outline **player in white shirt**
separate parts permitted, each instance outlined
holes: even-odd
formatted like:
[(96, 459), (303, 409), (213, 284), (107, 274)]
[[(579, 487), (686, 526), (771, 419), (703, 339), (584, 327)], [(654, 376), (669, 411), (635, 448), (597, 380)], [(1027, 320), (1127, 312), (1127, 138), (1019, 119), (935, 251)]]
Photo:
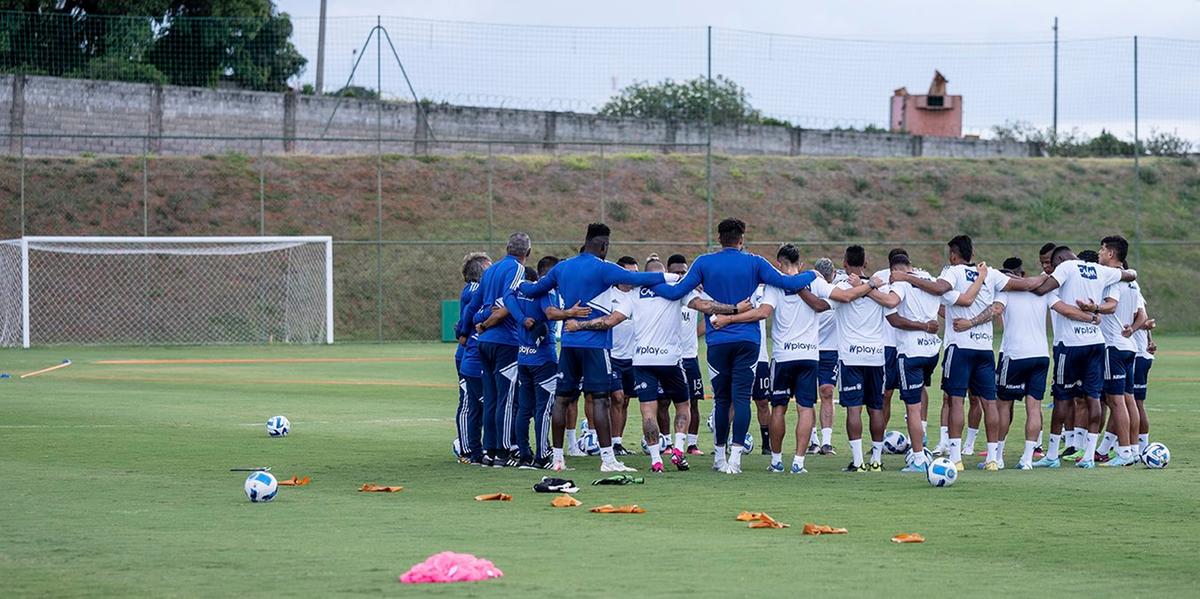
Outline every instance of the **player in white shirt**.
[[(890, 420), (890, 405), (895, 391), (899, 389), (898, 352), (898, 330), (889, 322), (885, 322), (884, 329), (885, 357), (884, 410), (884, 423), (885, 429)], [(886, 268), (877, 271), (872, 275), (887, 283), (890, 279), (891, 261), (897, 255), (908, 255), (904, 248), (894, 248), (888, 252), (888, 263)]]
[[(613, 347), (610, 354), (611, 360), (613, 383), (610, 393), (610, 417), (614, 455), (624, 456), (630, 453), (623, 445), (622, 439), (628, 416), (629, 399), (636, 396), (632, 365), (633, 351), (635, 342), (633, 323), (626, 320), (612, 328)], [(622, 256), (617, 261), (618, 265), (630, 271), (638, 271), (637, 260), (629, 256)], [(635, 296), (635, 290), (629, 286), (621, 285), (616, 288), (631, 301)]]
[[(1102, 419), (1100, 402), (1103, 380), (1105, 344), (1099, 325), (1098, 311), (1107, 287), (1119, 281), (1130, 281), (1136, 278), (1135, 273), (1078, 260), (1074, 253), (1064, 245), (1053, 252), (1052, 261), (1055, 270), (1050, 277), (1037, 277), (1011, 280), (1015, 282), (1039, 282), (1035, 292), (1043, 294), (1057, 289), (1061, 301), (1075, 305), (1096, 316), (1094, 323), (1078, 323), (1056, 313), (1051, 316), (1055, 340), (1056, 367), (1055, 378), (1062, 385), (1077, 383), (1076, 422), (1086, 413), (1088, 428), (1083, 457), (1076, 465), (1082, 468), (1095, 467), (1094, 457)], [(1053, 447), (1035, 466), (1058, 467), (1059, 460)], [(1055, 401), (1055, 412), (1060, 402)]]
[[(815, 452), (824, 455), (836, 455), (836, 450), (832, 443), (832, 437), (834, 418), (834, 391), (837, 380), (838, 349), (838, 340), (835, 311), (831, 309), (819, 313), (819, 338), (818, 342), (820, 361), (818, 375), (818, 392), (821, 405), (819, 414), (820, 424), (820, 440)], [(814, 268), (828, 283), (835, 284), (845, 279), (845, 272), (835, 272), (832, 260), (828, 258), (820, 258), (814, 263)], [(810, 454), (813, 448), (810, 442)]]
[[(929, 460), (925, 448), (926, 417), (922, 410), (927, 410), (928, 398), (927, 388), (932, 381), (932, 374), (936, 368), (942, 340), (938, 337), (941, 297), (927, 293), (905, 282), (890, 284), (890, 291), (901, 299), (900, 304), (886, 313), (887, 322), (897, 330), (898, 374), (900, 397), (905, 404), (907, 428), (911, 446), (912, 461), (901, 471), (906, 472), (926, 472)], [(913, 268), (907, 254), (893, 254), (890, 259), (890, 270), (903, 272), (931, 283), (934, 279), (927, 272)]]
[[(1136, 417), (1138, 410), (1133, 394), (1134, 374), (1137, 346), (1131, 335), (1125, 335), (1126, 330), (1133, 330), (1138, 312), (1140, 294), (1135, 282), (1120, 281), (1109, 286), (1104, 293), (1104, 299), (1118, 302), (1111, 313), (1102, 309), (1101, 329), (1105, 342), (1104, 390), (1110, 413), (1108, 429), (1095, 457), (1111, 466), (1131, 465), (1137, 462), (1140, 454), (1136, 449), (1139, 427)], [(1129, 242), (1121, 236), (1110, 236), (1103, 239), (1098, 257), (1100, 264), (1113, 268), (1124, 269)], [(1108, 454), (1115, 444), (1117, 456), (1109, 461)]]
[[(772, 317), (773, 356), (770, 365), (772, 384), (770, 433), (769, 437), (771, 461), (768, 472), (802, 474), (807, 472), (804, 464), (808, 442), (813, 428), (819, 365), (819, 314), (809, 302), (818, 303), (821, 310), (828, 310), (827, 298), (837, 301), (853, 301), (867, 294), (872, 288), (863, 283), (852, 289), (835, 289), (825, 278), (817, 277), (807, 289), (792, 293), (773, 287), (766, 288), (758, 306), (742, 314), (714, 317), (714, 328), (720, 328), (729, 323), (763, 321)], [(798, 405), (798, 415), (794, 458), (790, 470), (785, 469), (782, 459), (782, 442), (785, 434), (788, 403), (794, 397)], [(793, 244), (786, 244), (777, 251), (776, 265), (784, 275), (799, 274), (801, 262), (799, 250)], [(806, 291), (811, 298), (801, 297)]]
[[(884, 432), (883, 418), (884, 356), (884, 328), (887, 324), (884, 318), (885, 311), (899, 304), (899, 297), (889, 292), (886, 282), (871, 278), (868, 283), (871, 290), (866, 296), (849, 302), (838, 302), (836, 313), (839, 336), (839, 381), (840, 403), (846, 410), (847, 432), (853, 460), (843, 471), (849, 472), (882, 471), (881, 455)], [(860, 246), (849, 246), (845, 252), (844, 266), (848, 275), (866, 276), (865, 250)], [(871, 464), (864, 464), (862, 442), (862, 408), (865, 404), (868, 411), (873, 448)], [(851, 289), (853, 281), (842, 281), (834, 288)]]
[[(1026, 410), (1025, 441), (1023, 452), (1017, 466), (1019, 470), (1032, 470), (1033, 457), (1042, 429), (1041, 401), (1043, 400), (1050, 360), (1046, 339), (1046, 320), (1050, 310), (1076, 321), (1091, 322), (1093, 316), (1061, 301), (1054, 292), (1041, 296), (1030, 293), (1006, 291), (996, 295), (995, 310), (1004, 327), (997, 376), (997, 382), (1001, 422), (1001, 464), (1003, 464), (1003, 446), (1012, 422), (1014, 401), (1024, 401)], [(1004, 262), (1003, 273), (1015, 278), (1024, 278), (1023, 262), (1018, 258), (1012, 257)]]
[[(984, 470), (999, 470), (999, 412), (996, 403), (995, 361), (993, 352), (992, 305), (996, 293), (1005, 290), (1028, 290), (1041, 282), (1012, 279), (983, 265), (972, 266), (973, 246), (970, 236), (960, 235), (948, 241), (950, 263), (936, 281), (931, 282), (900, 272), (893, 272), (892, 280), (906, 282), (921, 290), (938, 296), (956, 290), (961, 294), (953, 303), (946, 306), (946, 320), (964, 319), (974, 323), (963, 331), (947, 325), (945, 335), (946, 355), (944, 363), (943, 389), (951, 398), (949, 412), (950, 458), (959, 469), (963, 469), (961, 435), (963, 423), (962, 403), (969, 390), (983, 398), (988, 454), (984, 464)], [(982, 279), (982, 286), (973, 286)]]
[[(752, 399), (756, 409), (756, 414), (760, 429), (761, 444), (760, 451), (763, 455), (769, 453), (770, 440), (769, 436), (771, 417), (772, 377), (770, 371), (770, 357), (768, 351), (766, 320), (759, 320), (760, 343), (754, 383), (752, 389)], [(750, 299), (750, 303), (754, 308), (760, 306), (765, 295), (765, 285), (759, 285)]]
[(1148, 374), (1153, 364), (1154, 356), (1157, 349), (1150, 332), (1155, 326), (1155, 320), (1148, 317), (1145, 300), (1139, 286), (1138, 291), (1138, 314), (1135, 320), (1135, 326), (1140, 322), (1140, 327), (1132, 327), (1128, 334), (1134, 339), (1137, 350), (1137, 354), (1135, 359), (1133, 392), (1138, 411), (1139, 432), (1138, 437), (1138, 451), (1139, 455), (1144, 452), (1149, 442), (1149, 424), (1144, 405), (1148, 389)]

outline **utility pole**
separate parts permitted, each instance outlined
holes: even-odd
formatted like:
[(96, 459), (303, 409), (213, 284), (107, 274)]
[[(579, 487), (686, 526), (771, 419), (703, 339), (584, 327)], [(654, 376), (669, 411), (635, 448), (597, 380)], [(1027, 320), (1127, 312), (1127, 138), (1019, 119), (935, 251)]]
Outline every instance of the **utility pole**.
[(1058, 109), (1058, 86), (1059, 82), (1058, 71), (1058, 63), (1059, 53), (1058, 49), (1059, 37), (1059, 33), (1058, 18), (1055, 16), (1053, 30), (1054, 34), (1053, 59), (1053, 97), (1052, 120), (1052, 143), (1056, 143), (1057, 137)]
[(326, 0), (320, 0), (318, 44), (316, 69), (315, 80), (315, 94), (319, 96), (323, 94), (324, 71), (325, 46), (326, 32)]

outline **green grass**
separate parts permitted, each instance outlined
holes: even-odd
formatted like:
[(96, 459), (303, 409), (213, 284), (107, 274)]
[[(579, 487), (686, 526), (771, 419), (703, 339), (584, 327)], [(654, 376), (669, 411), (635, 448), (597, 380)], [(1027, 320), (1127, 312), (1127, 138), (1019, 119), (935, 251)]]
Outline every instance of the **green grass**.
[[(693, 471), (650, 478), (644, 486), (592, 487), (597, 459), (571, 459), (584, 505), (639, 503), (649, 511), (643, 515), (597, 515), (582, 509), (551, 509), (548, 496), (529, 491), (541, 472), (482, 469), (455, 464), (450, 455), (456, 390), (448, 344), (293, 348), (60, 348), (0, 351), (0, 370), (15, 374), (72, 358), (74, 366), (39, 378), (0, 380), (0, 576), (7, 595), (181, 595), (185, 596), (383, 594), (606, 596), (640, 594), (794, 596), (800, 591), (821, 595), (1034, 595), (1066, 590), (1084, 596), (1189, 596), (1200, 581), (1195, 565), (1200, 489), (1196, 359), (1200, 337), (1164, 337), (1151, 381), (1152, 438), (1169, 444), (1174, 460), (1165, 472), (1140, 469), (976, 472), (973, 457), (955, 487), (934, 490), (918, 477), (898, 474), (902, 459), (889, 455), (884, 474), (849, 475), (836, 472), (849, 458), (840, 423), (834, 430), (840, 457), (810, 457), (805, 477), (767, 475), (765, 456), (747, 456), (742, 477), (717, 476), (699, 456)], [(466, 551), (492, 559), (506, 577), (480, 584), (417, 589), (398, 584), (395, 577), (429, 555), (442, 550)], [(312, 486), (283, 489), (271, 504), (250, 504), (241, 492), (242, 476), (227, 468), (270, 463), (277, 476), (312, 475)], [(386, 362), (258, 364), (100, 365), (96, 360), (116, 358), (261, 358), (399, 358)], [(767, 511), (793, 528), (751, 531), (733, 518), (741, 510)], [(294, 433), (285, 439), (268, 439), (262, 422), (279, 412), (291, 418)], [(847, 537), (804, 537), (799, 530), (806, 520), (849, 528)], [(360, 494), (354, 490), (364, 482), (404, 485), (400, 494)], [(921, 532), (928, 543), (899, 547), (888, 541), (897, 532)], [(512, 503), (476, 503), (472, 496), (497, 490), (514, 494)], [(1016, 464), (1020, 432), (1009, 445), (1007, 462)], [(625, 437), (637, 438), (638, 420), (633, 415)], [(647, 457), (628, 460), (645, 474)]]

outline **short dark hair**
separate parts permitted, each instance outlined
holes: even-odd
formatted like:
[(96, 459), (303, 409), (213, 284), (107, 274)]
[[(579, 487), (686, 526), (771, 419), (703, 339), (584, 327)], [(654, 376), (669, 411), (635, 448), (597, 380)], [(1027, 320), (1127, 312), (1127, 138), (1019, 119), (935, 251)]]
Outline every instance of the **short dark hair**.
[(889, 254), (889, 267), (893, 267), (899, 264), (908, 265), (912, 265), (909, 256), (904, 252), (896, 253), (894, 249), (892, 253)]
[(780, 247), (777, 252), (777, 258), (792, 264), (800, 263), (800, 253), (798, 248), (794, 244), (788, 243)]
[(1125, 238), (1119, 235), (1113, 235), (1102, 238), (1101, 242), (1102, 246), (1111, 250), (1116, 254), (1117, 259), (1123, 262), (1126, 260), (1129, 244)]
[(846, 265), (853, 267), (861, 267), (865, 265), (865, 249), (859, 245), (853, 245), (846, 248), (845, 253), (845, 259)]
[(544, 256), (537, 262), (537, 270), (540, 276), (548, 271), (558, 264), (559, 260), (556, 256)]
[(1013, 271), (1021, 269), (1023, 265), (1023, 261), (1018, 257), (1010, 257), (1005, 259), (1002, 265), (1003, 270), (1004, 269)]
[(1071, 248), (1065, 245), (1061, 245), (1054, 248), (1054, 249), (1051, 255), (1052, 259), (1060, 254), (1064, 253), (1068, 253), (1072, 252)]
[(1058, 246), (1053, 242), (1047, 242), (1040, 248), (1039, 252), (1039, 256), (1048, 254), (1054, 251)]
[(524, 267), (524, 276), (526, 281), (535, 282), (539, 279), (539, 275), (538, 271), (534, 268), (528, 265)]
[(609, 227), (602, 223), (593, 223), (588, 225), (585, 239), (586, 243), (598, 237), (608, 237), (611, 235), (611, 231)]
[(746, 224), (741, 220), (734, 218), (727, 218), (719, 223), (718, 228), (718, 233), (719, 241), (722, 246), (731, 246), (736, 244), (744, 238), (746, 228)]
[(907, 250), (903, 248), (894, 248), (888, 252), (888, 257), (890, 263), (892, 258), (898, 255), (908, 256)]
[(626, 266), (634, 266), (638, 265), (638, 261), (634, 258), (630, 256), (623, 256), (617, 259), (617, 264), (623, 267)]
[(670, 266), (676, 264), (687, 264), (688, 262), (687, 258), (681, 254), (673, 254), (668, 257), (667, 261), (667, 265)]
[(964, 260), (970, 262), (973, 256), (973, 244), (971, 238), (967, 235), (958, 235), (950, 240), (946, 245)]
[(1094, 250), (1085, 250), (1080, 252), (1077, 256), (1078, 259), (1087, 262), (1092, 263), (1096, 263), (1099, 261), (1099, 257), (1098, 253)]

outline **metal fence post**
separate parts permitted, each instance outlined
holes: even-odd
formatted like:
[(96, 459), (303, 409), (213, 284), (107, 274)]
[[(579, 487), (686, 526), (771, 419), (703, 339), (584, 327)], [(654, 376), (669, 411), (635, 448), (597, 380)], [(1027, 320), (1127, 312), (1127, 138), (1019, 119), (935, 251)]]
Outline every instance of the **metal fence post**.
[(25, 237), (26, 233), (26, 217), (25, 213), (26, 197), (25, 189), (26, 185), (26, 162), (24, 136), (19, 137), (20, 143), (20, 184), (19, 188), (20, 204), (20, 229), (21, 237)]
[(142, 170), (142, 213), (143, 219), (142, 236), (148, 236), (148, 164), (149, 142), (149, 136), (143, 137)]
[(1058, 111), (1058, 94), (1059, 78), (1058, 74), (1059, 52), (1059, 35), (1058, 18), (1055, 16), (1053, 28), (1054, 35), (1053, 54), (1053, 96), (1052, 121), (1051, 144), (1056, 143), (1057, 137)]
[(599, 153), (600, 167), (599, 194), (600, 196), (600, 218), (599, 222), (605, 222), (606, 216), (605, 177), (606, 179), (605, 158), (605, 146), (601, 144)]
[(494, 167), (493, 144), (487, 143), (487, 163), (486, 180), (487, 186), (486, 203), (487, 225), (487, 245), (489, 253), (493, 250), (494, 242), (494, 219), (493, 215), (494, 203), (494, 192), (493, 175)]
[(264, 140), (260, 137), (258, 147), (259, 179), (259, 219), (260, 221), (259, 232), (260, 237), (265, 235), (265, 173), (264, 150)]
[(713, 126), (712, 115), (713, 92), (712, 69), (712, 26), (707, 26), (707, 66), (706, 137), (706, 203), (707, 207), (706, 228), (706, 251), (713, 249), (713, 191), (712, 168), (712, 130)]
[(1134, 100), (1133, 104), (1134, 114), (1134, 200), (1135, 207), (1134, 256), (1134, 265), (1140, 268), (1140, 257), (1142, 241), (1141, 228), (1141, 202), (1140, 189), (1141, 185), (1140, 166), (1140, 157), (1141, 151), (1139, 136), (1138, 51), (1138, 36), (1134, 35), (1133, 40), (1133, 84)]

